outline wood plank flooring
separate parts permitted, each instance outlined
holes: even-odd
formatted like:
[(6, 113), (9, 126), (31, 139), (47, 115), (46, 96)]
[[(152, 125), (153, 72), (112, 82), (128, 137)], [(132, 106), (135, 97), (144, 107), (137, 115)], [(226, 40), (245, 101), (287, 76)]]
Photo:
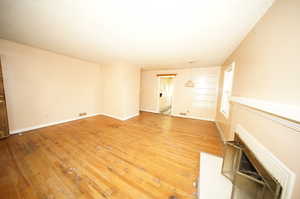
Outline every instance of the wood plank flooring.
[(210, 122), (141, 112), (140, 116), (127, 121), (120, 121), (104, 116), (97, 116), (31, 131), (20, 135), (15, 135), (0, 141), (0, 198), (7, 199), (15, 198), (34, 199), (140, 199), (168, 199), (174, 196), (178, 199), (195, 199), (196, 188), (192, 185), (199, 175), (199, 152), (203, 151), (222, 156), (222, 144), (214, 123)]

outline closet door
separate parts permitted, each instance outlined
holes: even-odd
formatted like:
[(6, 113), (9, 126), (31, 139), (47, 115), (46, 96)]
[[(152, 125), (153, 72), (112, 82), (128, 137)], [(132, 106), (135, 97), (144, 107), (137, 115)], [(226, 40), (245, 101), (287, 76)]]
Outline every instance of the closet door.
[(3, 75), (2, 70), (1, 59), (0, 62), (0, 138), (3, 138), (8, 136), (9, 134), (8, 120), (7, 113), (6, 104), (4, 88), (3, 79)]

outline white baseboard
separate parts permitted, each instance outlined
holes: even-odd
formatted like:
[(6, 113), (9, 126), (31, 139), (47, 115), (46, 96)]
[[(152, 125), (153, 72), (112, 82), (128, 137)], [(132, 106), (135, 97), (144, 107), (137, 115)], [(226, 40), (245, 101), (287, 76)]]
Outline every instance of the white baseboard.
[(130, 119), (139, 115), (139, 113), (133, 114), (126, 117), (121, 117), (109, 114), (103, 113), (101, 114), (105, 116), (106, 116), (119, 120), (124, 121)]
[[(72, 121), (86, 118), (98, 115), (102, 115), (110, 117), (123, 121), (130, 119), (139, 115), (139, 113), (134, 114), (126, 117), (121, 117), (109, 114), (103, 113), (94, 113), (96, 114), (92, 114), (80, 117), (72, 118), (70, 119), (53, 122), (48, 123), (34, 126), (26, 128), (14, 130), (10, 131), (10, 135), (20, 133), (37, 129), (41, 128), (55, 125)], [(180, 115), (172, 114), (172, 116), (185, 118), (203, 120), (210, 121), (214, 121), (214, 120), (209, 118), (205, 118), (190, 116), (184, 116)], [(146, 110), (141, 110), (144, 111)]]
[(94, 113), (96, 114), (85, 115), (87, 116), (78, 117), (70, 119), (64, 120), (53, 122), (48, 123), (34, 126), (26, 128), (14, 130), (10, 131), (10, 135), (16, 134), (33, 130), (46, 127), (51, 126), (68, 122), (82, 119), (99, 115), (102, 115), (114, 118), (122, 121), (130, 119), (139, 115), (139, 113), (134, 114), (123, 118), (108, 114), (102, 113)]
[(133, 118), (137, 116), (139, 116), (139, 112), (135, 114), (133, 114), (122, 119), (124, 120), (122, 121), (127, 120)]
[(48, 123), (34, 126), (26, 128), (14, 130), (10, 131), (10, 135), (24, 132), (33, 130), (41, 128), (55, 125), (68, 122), (82, 119), (94, 116), (101, 115), (101, 113), (94, 113), (96, 114), (85, 115), (87, 116), (78, 117), (70, 119), (64, 120), (53, 122)]
[(123, 118), (121, 118), (121, 117), (110, 114), (105, 113), (101, 113), (101, 115), (102, 115), (113, 118), (119, 120), (123, 120)]
[(219, 133), (222, 141), (225, 143), (225, 141), (226, 141), (224, 136), (224, 132), (220, 126), (220, 124), (216, 121), (215, 123)]
[(192, 119), (202, 120), (209, 121), (216, 121), (214, 119), (210, 118), (199, 117), (184, 115), (186, 116), (177, 114), (172, 114), (172, 116), (177, 117), (187, 118)]
[[(189, 116), (185, 115), (187, 116), (176, 114), (171, 114), (171, 116), (178, 117), (193, 119), (201, 120), (210, 121), (215, 121), (215, 120), (211, 118), (197, 117), (193, 116)], [(147, 109), (140, 109), (140, 111), (155, 113), (157, 113), (159, 112)]]
[(148, 109), (140, 109), (140, 111), (146, 112), (157, 113), (159, 112)]

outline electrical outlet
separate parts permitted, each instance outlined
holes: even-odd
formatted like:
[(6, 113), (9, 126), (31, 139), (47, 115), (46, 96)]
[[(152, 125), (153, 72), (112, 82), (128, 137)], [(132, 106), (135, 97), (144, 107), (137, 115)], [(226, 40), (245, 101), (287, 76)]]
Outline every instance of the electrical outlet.
[(84, 116), (88, 114), (85, 112), (81, 113), (79, 113), (80, 118), (82, 116)]

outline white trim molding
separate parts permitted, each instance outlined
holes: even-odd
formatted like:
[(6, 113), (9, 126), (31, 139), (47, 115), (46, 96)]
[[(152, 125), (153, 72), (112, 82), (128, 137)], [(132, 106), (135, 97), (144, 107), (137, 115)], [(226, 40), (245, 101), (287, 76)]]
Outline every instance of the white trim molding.
[[(192, 119), (202, 120), (209, 121), (215, 121), (215, 119), (210, 118), (198, 117), (185, 115), (175, 114), (171, 113), (173, 114), (169, 114), (174, 117), (178, 117)], [(148, 112), (153, 113), (157, 113), (158, 115), (158, 112), (156, 111), (145, 109), (141, 109), (140, 111)]]
[(153, 110), (147, 109), (140, 109), (140, 111), (154, 113), (158, 113), (158, 112)]
[(103, 113), (102, 114), (102, 115), (113, 118), (119, 120), (124, 121), (130, 119), (139, 115), (139, 111), (138, 113), (130, 115), (125, 117), (121, 117), (109, 114)]
[(248, 106), (243, 106), (243, 104), (241, 108), (242, 108), (257, 115), (258, 116), (263, 118), (266, 119), (270, 120), (279, 124), (283, 126), (291, 129), (295, 132), (300, 132), (300, 123), (293, 122), (289, 120), (276, 116), (272, 114), (270, 114), (266, 112), (258, 110)]
[(82, 119), (95, 116), (100, 115), (102, 114), (100, 113), (94, 113), (96, 114), (91, 114), (84, 116), (68, 119), (54, 122), (52, 122), (48, 123), (34, 126), (20, 129), (18, 129), (10, 131), (10, 135), (16, 134), (29, 131), (42, 128), (55, 125), (64, 123), (68, 122)]
[(96, 114), (92, 114), (84, 116), (74, 118), (70, 119), (53, 122), (48, 123), (34, 126), (20, 129), (10, 131), (10, 135), (21, 133), (29, 131), (46, 127), (60, 124), (72, 121), (83, 119), (90, 117), (96, 116), (98, 115), (102, 115), (110, 117), (123, 121), (130, 119), (139, 115), (139, 113), (138, 113), (124, 117), (123, 118), (107, 114), (103, 113), (94, 113)]
[(276, 103), (269, 101), (258, 100), (250, 98), (232, 96), (230, 99), (233, 102), (235, 102), (249, 107), (263, 111), (267, 113), (275, 115), (279, 117), (284, 118), (293, 122), (300, 123), (300, 107), (286, 104)]
[[(178, 117), (192, 119), (202, 120), (209, 121), (215, 121), (215, 119), (209, 118), (200, 117), (185, 115), (175, 114), (171, 113), (173, 114), (169, 114), (174, 117)], [(156, 111), (151, 110), (147, 109), (141, 109), (140, 111), (148, 112), (153, 113), (157, 113), (158, 115), (158, 112)]]
[(193, 119), (201, 120), (210, 121), (215, 121), (215, 119), (209, 118), (200, 117), (185, 115), (175, 114), (171, 114), (171, 116), (184, 118)]
[(104, 113), (100, 114), (102, 115), (113, 118), (119, 120), (123, 121), (124, 119), (121, 117), (110, 114)]
[(253, 136), (245, 129), (239, 124), (237, 124), (235, 128), (235, 131), (244, 142), (255, 155), (256, 157), (274, 178), (278, 180), (282, 187), (282, 192), (281, 199), (290, 199), (291, 197), (295, 182), (295, 173), (293, 172), (263, 145)]
[(123, 121), (128, 120), (135, 117), (139, 116), (139, 111), (138, 113), (130, 115), (126, 117), (125, 117), (122, 119)]

